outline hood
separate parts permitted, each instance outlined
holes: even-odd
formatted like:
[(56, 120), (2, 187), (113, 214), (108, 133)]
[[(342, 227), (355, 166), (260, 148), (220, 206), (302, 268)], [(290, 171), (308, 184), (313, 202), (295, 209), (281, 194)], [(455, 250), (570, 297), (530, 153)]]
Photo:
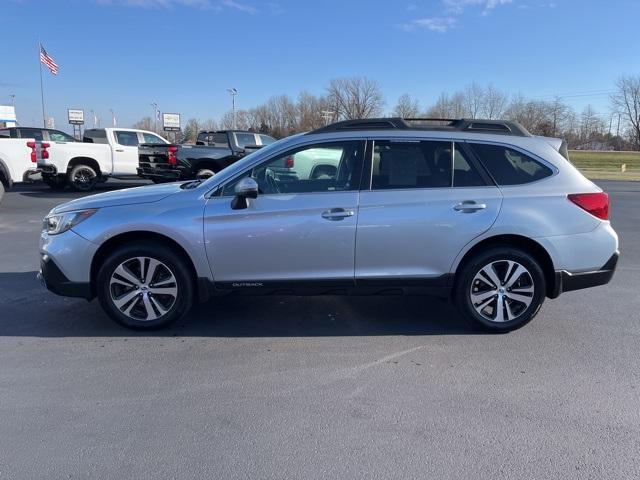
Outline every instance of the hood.
[(139, 204), (156, 202), (183, 190), (180, 187), (183, 183), (168, 183), (166, 184), (154, 185), (131, 188), (98, 194), (77, 199), (57, 206), (51, 213), (60, 213), (77, 210)]

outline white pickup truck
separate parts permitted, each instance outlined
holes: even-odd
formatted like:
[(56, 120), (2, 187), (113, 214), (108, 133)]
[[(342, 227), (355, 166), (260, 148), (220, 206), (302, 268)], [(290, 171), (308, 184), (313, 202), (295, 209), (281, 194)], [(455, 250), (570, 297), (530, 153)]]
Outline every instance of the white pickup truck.
[(0, 139), (0, 201), (1, 201), (5, 190), (11, 187), (13, 183), (17, 183), (27, 181), (29, 176), (36, 171), (36, 155), (32, 155), (33, 149), (28, 145), (35, 145), (35, 139), (19, 138), (8, 138), (4, 139)]
[(89, 129), (84, 132), (83, 142), (74, 142), (52, 141), (48, 142), (46, 158), (41, 155), (40, 143), (37, 150), (38, 162), (38, 167), (41, 172), (43, 181), (53, 189), (63, 189), (68, 185), (79, 191), (88, 191), (94, 188), (96, 183), (106, 181), (109, 177), (120, 178), (137, 178), (138, 158), (138, 145), (143, 143), (168, 144), (166, 140), (153, 132), (135, 129), (117, 128), (106, 128), (102, 129)]

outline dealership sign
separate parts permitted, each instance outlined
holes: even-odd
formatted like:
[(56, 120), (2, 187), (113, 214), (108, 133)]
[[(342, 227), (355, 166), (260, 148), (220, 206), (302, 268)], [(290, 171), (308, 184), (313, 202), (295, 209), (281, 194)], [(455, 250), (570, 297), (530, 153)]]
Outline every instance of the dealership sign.
[(83, 110), (73, 109), (69, 109), (68, 112), (68, 123), (74, 125), (83, 125), (84, 123), (84, 114)]
[(163, 131), (180, 131), (180, 115), (171, 113), (163, 113)]

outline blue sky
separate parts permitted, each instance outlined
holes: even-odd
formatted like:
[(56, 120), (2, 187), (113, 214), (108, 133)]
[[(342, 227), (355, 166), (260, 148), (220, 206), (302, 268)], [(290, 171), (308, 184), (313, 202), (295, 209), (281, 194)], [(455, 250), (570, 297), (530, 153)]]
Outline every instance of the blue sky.
[(392, 1), (340, 0), (66, 0), (0, 0), (0, 29), (4, 43), (0, 60), (0, 103), (8, 104), (15, 93), (19, 119), (24, 124), (41, 122), (37, 43), (39, 39), (60, 66), (59, 77), (44, 72), (47, 112), (56, 118), (56, 126), (66, 128), (66, 108), (95, 110), (106, 125), (113, 108), (120, 125), (129, 125), (152, 112), (151, 102), (157, 102), (163, 112), (180, 112), (183, 118), (217, 118), (231, 107), (226, 88), (237, 87), (239, 108), (249, 108), (276, 94), (296, 95), (302, 90), (321, 95), (330, 78), (363, 75), (379, 81), (390, 111), (400, 94), (407, 92), (418, 98), (423, 106), (433, 103), (440, 92), (460, 89), (473, 81), (542, 100), (558, 94), (579, 109), (591, 102), (598, 112), (607, 112), (609, 93), (620, 74), (640, 74), (640, 0), (396, 0)]

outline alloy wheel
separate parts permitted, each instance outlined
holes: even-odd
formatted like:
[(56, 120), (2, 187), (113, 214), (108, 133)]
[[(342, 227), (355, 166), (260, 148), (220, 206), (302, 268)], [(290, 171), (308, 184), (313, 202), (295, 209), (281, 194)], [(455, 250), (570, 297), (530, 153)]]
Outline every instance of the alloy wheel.
[(532, 303), (535, 290), (535, 286), (531, 273), (520, 263), (510, 260), (496, 260), (486, 265), (479, 270), (473, 279), (469, 293), (472, 306), (479, 315), (492, 322), (501, 323), (514, 320), (524, 313)]
[(124, 261), (114, 270), (110, 278), (109, 287), (112, 302), (120, 312), (132, 319), (140, 321), (150, 321), (158, 319), (168, 313), (176, 302), (178, 294), (178, 287), (175, 275), (168, 266), (156, 259), (149, 257), (136, 257)]

